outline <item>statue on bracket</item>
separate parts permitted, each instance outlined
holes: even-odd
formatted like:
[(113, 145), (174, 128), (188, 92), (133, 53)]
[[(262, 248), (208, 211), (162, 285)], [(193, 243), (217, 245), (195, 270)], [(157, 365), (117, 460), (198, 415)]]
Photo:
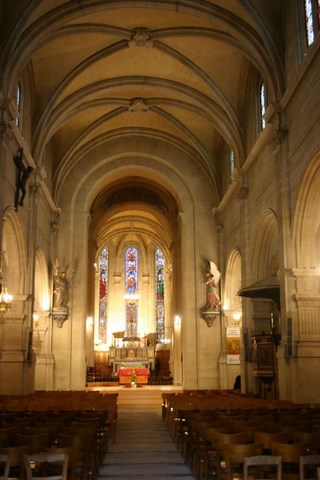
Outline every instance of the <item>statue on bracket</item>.
[[(14, 161), (16, 166), (16, 181), (15, 204), (15, 209), (17, 210), (19, 206), (23, 207), (25, 197), (27, 192), (26, 188), (27, 182), (30, 176), (34, 169), (30, 166), (25, 166), (23, 162), (23, 149), (19, 148), (17, 153), (14, 157)], [(20, 195), (21, 192), (21, 197)]]
[(60, 269), (57, 262), (53, 274), (53, 282), (52, 317), (56, 322), (59, 328), (61, 328), (64, 322), (68, 318), (69, 312), (68, 313), (69, 292), (69, 282), (66, 275), (66, 271), (60, 271)]
[(202, 317), (210, 328), (212, 326), (215, 319), (220, 313), (220, 299), (218, 293), (218, 285), (220, 278), (220, 273), (215, 263), (211, 261), (205, 260), (205, 265), (204, 272), (206, 291), (206, 304), (201, 309), (201, 313)]

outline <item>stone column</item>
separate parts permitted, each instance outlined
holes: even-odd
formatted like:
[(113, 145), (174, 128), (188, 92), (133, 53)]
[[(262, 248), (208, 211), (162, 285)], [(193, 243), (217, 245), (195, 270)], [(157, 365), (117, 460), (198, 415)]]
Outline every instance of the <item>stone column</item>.
[(270, 118), (274, 128), (273, 139), (272, 137), (274, 161), (276, 164), (275, 169), (277, 173), (276, 180), (279, 233), (279, 242), (280, 300), (280, 324), (281, 342), (277, 349), (278, 374), (279, 392), (280, 399), (284, 400), (290, 398), (295, 401), (292, 395), (292, 386), (296, 383), (292, 376), (294, 365), (292, 358), (288, 353), (288, 344), (290, 341), (293, 313), (296, 309), (296, 305), (294, 304), (292, 292), (294, 287), (288, 269), (295, 264), (294, 250), (292, 242), (291, 226), (292, 218), (292, 211), (290, 185), (290, 173), (288, 163), (288, 153), (287, 130), (284, 124), (283, 115), (279, 104), (275, 104)]
[(292, 269), (287, 272), (295, 279), (296, 289), (296, 293), (293, 297), (296, 303), (296, 309), (287, 313), (287, 321), (286, 348), (285, 353), (291, 364), (290, 382), (291, 397), (297, 402), (304, 402), (317, 403), (319, 399), (320, 383), (319, 371), (320, 361), (320, 324), (319, 320), (320, 302), (320, 273), (314, 269)]

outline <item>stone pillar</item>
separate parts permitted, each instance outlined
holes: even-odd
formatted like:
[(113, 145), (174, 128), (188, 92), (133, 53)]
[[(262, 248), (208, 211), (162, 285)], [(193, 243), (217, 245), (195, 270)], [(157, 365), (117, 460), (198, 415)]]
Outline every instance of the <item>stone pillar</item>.
[(320, 381), (319, 373), (320, 359), (320, 324), (319, 320), (320, 302), (320, 273), (314, 269), (293, 269), (289, 272), (294, 277), (296, 285), (296, 294), (293, 296), (296, 303), (296, 310), (287, 313), (286, 357), (291, 360), (292, 365), (290, 375), (291, 382), (290, 386), (292, 398), (297, 402), (305, 402), (316, 403), (319, 401)]
[[(9, 312), (0, 314), (0, 393), (9, 394), (27, 394), (32, 392), (34, 388), (34, 356), (32, 350), (32, 314), (34, 279), (34, 251), (36, 226), (36, 220), (34, 216), (32, 194), (26, 213), (23, 217), (26, 226), (27, 254), (26, 276), (23, 280), (24, 288), (23, 294), (15, 294), (13, 303)], [(18, 145), (25, 144), (20, 132), (15, 126), (14, 121), (17, 114), (14, 101), (10, 99), (4, 99), (0, 91), (0, 144), (1, 150), (0, 155), (1, 161), (0, 180), (3, 190), (0, 201), (1, 218), (6, 208), (12, 207), (14, 200), (14, 189), (12, 185), (12, 178), (15, 178), (14, 165), (12, 156)], [(24, 261), (19, 256), (18, 252), (14, 252), (14, 259), (17, 263)], [(29, 152), (26, 152), (29, 166), (33, 163)], [(1, 245), (3, 236), (3, 226), (1, 221), (0, 233)]]
[(53, 390), (53, 384), (54, 358), (51, 351), (52, 323), (50, 316), (45, 312), (39, 312), (38, 318), (33, 320), (33, 347), (36, 355), (35, 374), (35, 390)]
[(293, 290), (294, 286), (290, 277), (289, 268), (295, 265), (295, 258), (291, 232), (292, 212), (290, 185), (290, 175), (288, 163), (288, 153), (287, 130), (284, 124), (283, 113), (279, 105), (274, 104), (270, 117), (274, 130), (272, 141), (275, 166), (275, 171), (277, 172), (276, 181), (279, 233), (279, 246), (280, 298), (280, 324), (281, 342), (277, 349), (279, 396), (281, 400), (290, 399), (295, 400), (292, 395), (292, 387), (296, 382), (292, 375), (294, 368), (294, 362), (288, 352), (288, 344), (290, 340), (293, 313), (296, 309), (293, 299)]

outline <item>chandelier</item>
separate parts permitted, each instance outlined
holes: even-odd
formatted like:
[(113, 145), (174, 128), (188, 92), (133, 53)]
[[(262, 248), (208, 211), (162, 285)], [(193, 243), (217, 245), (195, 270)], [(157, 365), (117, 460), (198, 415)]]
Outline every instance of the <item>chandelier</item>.
[(3, 251), (1, 252), (0, 263), (0, 313), (4, 313), (8, 311), (11, 307), (13, 296), (8, 293), (6, 285), (6, 263), (4, 257), (5, 252)]

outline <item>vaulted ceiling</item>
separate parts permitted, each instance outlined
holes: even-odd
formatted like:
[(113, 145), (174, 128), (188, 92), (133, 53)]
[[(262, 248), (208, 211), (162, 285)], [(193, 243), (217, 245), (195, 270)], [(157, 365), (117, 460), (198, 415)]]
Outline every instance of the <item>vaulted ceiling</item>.
[(226, 145), (234, 151), (239, 165), (246, 156), (245, 112), (246, 102), (246, 83), (250, 72), (255, 71), (267, 82), (270, 96), (276, 99), (282, 89), (281, 78), (282, 65), (281, 54), (280, 0), (156, 0), (150, 1), (128, 0), (13, 0), (6, 8), (10, 11), (4, 31), (12, 35), (4, 50), (1, 65), (10, 79), (18, 80), (25, 69), (31, 74), (34, 94), (31, 131), (32, 143), (30, 147), (35, 163), (44, 167), (50, 179), (54, 199), (58, 197), (59, 185), (67, 176), (78, 153), (89, 145), (98, 144), (102, 140), (122, 137), (125, 144), (132, 138), (139, 136), (143, 145), (143, 138), (158, 140), (192, 153), (197, 166), (210, 181), (219, 201), (221, 194), (221, 151)]

